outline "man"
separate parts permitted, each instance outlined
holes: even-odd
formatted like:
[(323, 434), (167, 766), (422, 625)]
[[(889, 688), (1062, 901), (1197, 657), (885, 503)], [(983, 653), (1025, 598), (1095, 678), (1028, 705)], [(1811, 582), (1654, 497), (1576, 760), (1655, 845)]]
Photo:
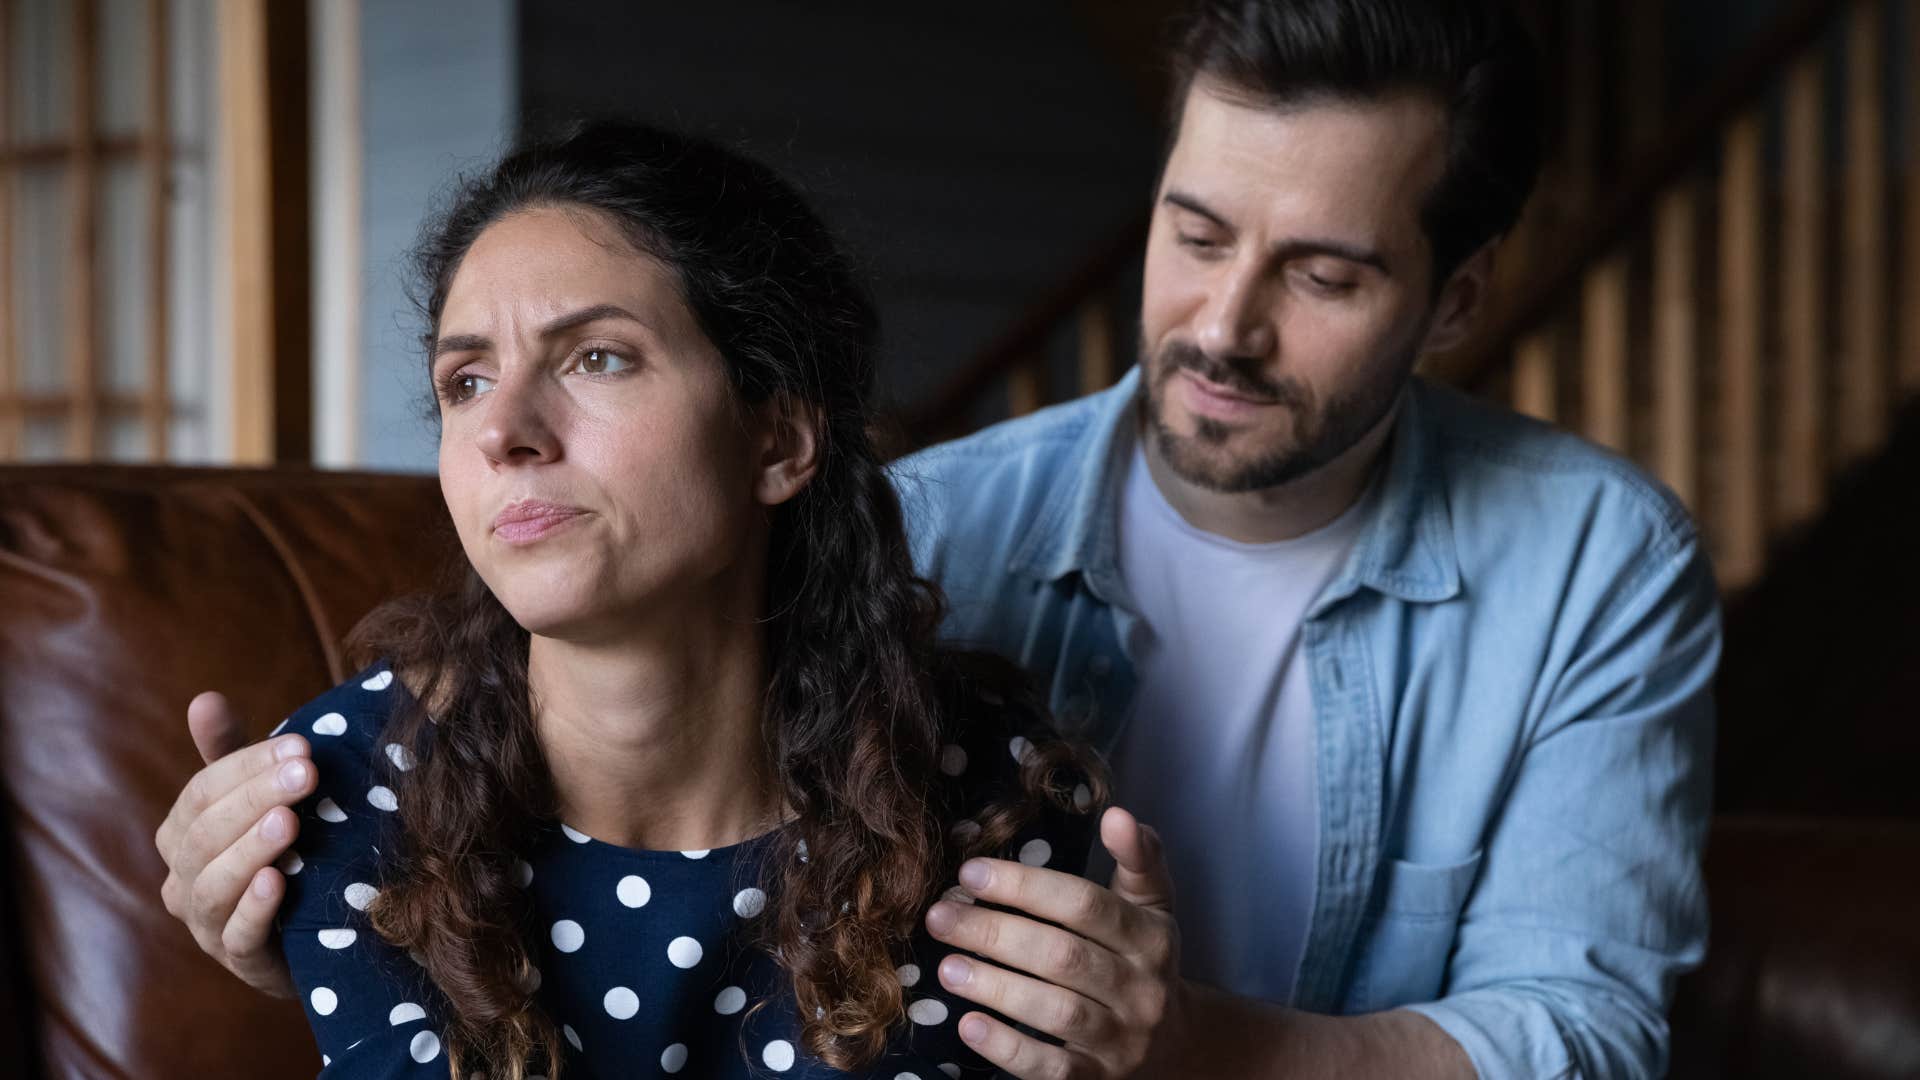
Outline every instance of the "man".
[[(1664, 1073), (1670, 986), (1704, 951), (1705, 907), (1699, 860), (1708, 808), (1712, 673), (1720, 644), (1715, 590), (1692, 525), (1673, 499), (1622, 460), (1414, 377), (1418, 358), (1458, 343), (1483, 303), (1496, 242), (1518, 217), (1539, 166), (1538, 85), (1524, 36), (1508, 13), (1468, 0), (1221, 0), (1202, 4), (1180, 44), (1178, 125), (1157, 190), (1143, 289), (1141, 367), (1113, 390), (916, 455), (897, 468), (919, 564), (950, 596), (949, 636), (1015, 655), (1043, 680), (1059, 719), (1110, 753), (1120, 803), (1101, 823), (1112, 887), (1008, 862), (976, 860), (961, 875), (970, 892), (1007, 910), (942, 901), (926, 917), (935, 936), (985, 959), (943, 961), (943, 983), (1052, 1039), (969, 1013), (960, 1032), (1015, 1077), (1224, 1076), (1652, 1076)], [(222, 756), (195, 778), (156, 840), (171, 869), (166, 900), (210, 952), (258, 987), (283, 987), (269, 930), (282, 883), (267, 863), (293, 839), (288, 805), (312, 789), (311, 771), (277, 790), (272, 743)], [(189, 721), (211, 761), (236, 740), (217, 700), (198, 700)]]

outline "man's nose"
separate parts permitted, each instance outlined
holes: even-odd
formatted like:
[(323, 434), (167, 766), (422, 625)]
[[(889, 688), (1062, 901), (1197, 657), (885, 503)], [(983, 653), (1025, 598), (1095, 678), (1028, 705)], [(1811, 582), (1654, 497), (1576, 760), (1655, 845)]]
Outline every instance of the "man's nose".
[(1268, 308), (1266, 290), (1259, 274), (1251, 268), (1234, 267), (1225, 273), (1213, 283), (1195, 329), (1196, 343), (1203, 352), (1217, 359), (1237, 358), (1267, 358), (1276, 342), (1272, 313)]

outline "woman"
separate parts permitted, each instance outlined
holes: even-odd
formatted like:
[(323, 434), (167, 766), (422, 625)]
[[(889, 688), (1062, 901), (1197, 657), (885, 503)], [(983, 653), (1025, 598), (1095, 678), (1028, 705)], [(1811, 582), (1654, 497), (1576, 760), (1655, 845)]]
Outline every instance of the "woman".
[(1038, 708), (1008, 665), (935, 646), (939, 599), (911, 570), (896, 501), (868, 435), (874, 315), (820, 221), (771, 171), (710, 145), (646, 128), (603, 125), (514, 153), (460, 191), (418, 249), (445, 501), (471, 567), (442, 594), (387, 606), (355, 632), (358, 655), (378, 661), (288, 720), (311, 741), (322, 784), (306, 803), (282, 918), (282, 941), (331, 1076), (702, 1075), (956, 1076), (992, 1070), (953, 1031), (964, 1008), (930, 977), (941, 953), (917, 928), (965, 856), (996, 853), (1077, 871), (1104, 791), (1095, 765), (1045, 731)]

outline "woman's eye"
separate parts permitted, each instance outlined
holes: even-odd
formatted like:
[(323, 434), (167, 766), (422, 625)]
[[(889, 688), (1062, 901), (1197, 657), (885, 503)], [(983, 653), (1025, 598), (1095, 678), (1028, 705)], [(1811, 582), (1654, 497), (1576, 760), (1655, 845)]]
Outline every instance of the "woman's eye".
[(493, 380), (467, 372), (456, 372), (442, 378), (440, 385), (441, 397), (450, 404), (461, 404), (491, 389)]
[(631, 367), (630, 361), (620, 354), (611, 350), (597, 348), (588, 350), (581, 354), (581, 358), (578, 366), (581, 371), (591, 374), (609, 374)]

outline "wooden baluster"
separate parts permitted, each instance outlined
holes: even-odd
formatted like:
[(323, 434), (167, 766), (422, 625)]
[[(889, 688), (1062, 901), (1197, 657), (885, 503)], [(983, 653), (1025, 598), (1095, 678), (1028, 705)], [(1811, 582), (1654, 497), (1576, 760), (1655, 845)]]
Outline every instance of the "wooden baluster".
[(1629, 254), (1622, 252), (1603, 261), (1588, 273), (1583, 285), (1580, 368), (1582, 383), (1584, 429), (1587, 436), (1595, 442), (1622, 452), (1628, 451), (1628, 343), (1627, 339)]
[(268, 0), (220, 0), (217, 12), (219, 67), (219, 131), (226, 174), (230, 275), (231, 395), (230, 456), (234, 464), (265, 465), (274, 462), (276, 366), (273, 291), (273, 198), (269, 160)]
[(1733, 123), (1724, 140), (1720, 198), (1719, 335), (1722, 501), (1718, 524), (1720, 579), (1724, 587), (1737, 588), (1751, 582), (1759, 573), (1764, 555), (1763, 475), (1760, 394), (1763, 309), (1762, 254), (1762, 121), (1758, 114), (1750, 114)]
[(1902, 12), (1906, 23), (1905, 62), (1900, 71), (1905, 106), (1906, 130), (1906, 162), (1902, 186), (1904, 197), (1904, 232), (1899, 279), (1902, 283), (1902, 329), (1899, 372), (1901, 389), (1908, 394), (1920, 393), (1920, 75), (1916, 75), (1916, 65), (1920, 63), (1920, 7), (1909, 3)]
[(1779, 399), (1781, 429), (1778, 496), (1774, 509), (1777, 523), (1787, 526), (1807, 519), (1818, 511), (1824, 499), (1827, 458), (1824, 429), (1826, 383), (1822, 379), (1824, 311), (1823, 285), (1826, 267), (1824, 170), (1826, 149), (1822, 133), (1825, 66), (1824, 54), (1817, 50), (1794, 66), (1786, 85), (1783, 106), (1783, 212), (1780, 263), (1780, 332), (1783, 355)]
[(1047, 405), (1046, 384), (1046, 357), (1044, 352), (1039, 352), (1016, 367), (1010, 375), (1008, 382), (1008, 411), (1011, 416), (1027, 415)]
[(1551, 330), (1541, 330), (1521, 340), (1516, 348), (1513, 370), (1513, 407), (1518, 411), (1548, 422), (1555, 422), (1558, 418), (1556, 356)]
[(1886, 165), (1881, 51), (1885, 20), (1878, 2), (1855, 2), (1848, 13), (1846, 72), (1847, 152), (1841, 336), (1842, 350), (1840, 398), (1837, 425), (1839, 464), (1843, 466), (1878, 449), (1884, 438), (1888, 391), (1885, 348)]
[(68, 432), (69, 457), (82, 461), (93, 459), (98, 449), (99, 393), (98, 184), (95, 89), (96, 0), (80, 0), (72, 5), (72, 99), (70, 176), (71, 212), (66, 351), (73, 405)]
[(144, 145), (148, 223), (148, 309), (146, 386), (142, 411), (150, 459), (157, 462), (167, 459), (170, 409), (168, 269), (169, 265), (168, 197), (170, 158), (168, 6), (166, 0), (148, 0), (146, 137)]
[(20, 385), (16, 322), (14, 313), (13, 248), (12, 224), (15, 212), (11, 180), (19, 165), (6, 156), (12, 144), (11, 122), (12, 100), (9, 91), (12, 76), (5, 71), (13, 49), (13, 13), (11, 0), (0, 0), (0, 460), (13, 460), (20, 456), (24, 411), (18, 399)]
[(1599, 165), (1601, 98), (1601, 51), (1596, 45), (1602, 26), (1598, 0), (1570, 0), (1562, 6), (1565, 93), (1562, 158), (1567, 182), (1563, 189), (1573, 215), (1584, 215), (1590, 208)]
[(1664, 0), (1632, 0), (1626, 11), (1627, 24), (1624, 39), (1626, 50), (1620, 70), (1629, 73), (1623, 78), (1627, 129), (1626, 147), (1631, 161), (1658, 138), (1667, 119), (1664, 100), (1666, 91), (1664, 80), (1666, 44)]
[(1699, 514), (1698, 421), (1699, 417), (1696, 266), (1695, 187), (1687, 180), (1660, 198), (1654, 224), (1651, 347), (1655, 389), (1654, 450), (1656, 471), (1686, 505)]
[(1078, 326), (1080, 391), (1083, 395), (1097, 393), (1114, 385), (1121, 376), (1114, 338), (1111, 310), (1105, 297), (1097, 294), (1081, 306), (1078, 316)]

